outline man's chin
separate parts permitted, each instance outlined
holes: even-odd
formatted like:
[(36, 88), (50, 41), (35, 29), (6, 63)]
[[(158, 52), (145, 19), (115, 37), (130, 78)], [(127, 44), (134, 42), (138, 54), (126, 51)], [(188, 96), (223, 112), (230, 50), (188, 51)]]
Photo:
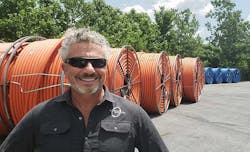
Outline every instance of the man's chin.
[(98, 90), (98, 88), (93, 88), (89, 89), (91, 88), (86, 89), (84, 88), (85, 89), (78, 88), (73, 89), (80, 94), (84, 95), (84, 94), (88, 95), (87, 94), (91, 95), (89, 94), (95, 94)]

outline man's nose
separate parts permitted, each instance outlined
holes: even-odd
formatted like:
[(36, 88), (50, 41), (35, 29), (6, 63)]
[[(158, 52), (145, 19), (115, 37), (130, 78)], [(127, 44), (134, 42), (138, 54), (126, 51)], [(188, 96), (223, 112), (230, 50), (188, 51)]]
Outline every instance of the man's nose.
[(95, 68), (93, 66), (89, 61), (86, 66), (85, 68), (84, 66), (84, 70), (88, 73), (92, 73), (95, 72)]

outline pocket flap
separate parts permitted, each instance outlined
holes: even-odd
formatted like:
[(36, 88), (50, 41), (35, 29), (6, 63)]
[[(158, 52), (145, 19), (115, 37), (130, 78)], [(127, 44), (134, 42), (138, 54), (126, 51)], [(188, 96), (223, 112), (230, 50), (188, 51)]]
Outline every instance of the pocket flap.
[(65, 133), (68, 129), (69, 131), (70, 125), (70, 123), (64, 122), (48, 122), (43, 124), (42, 124), (40, 129), (41, 133), (46, 135), (51, 134), (60, 134)]
[(131, 127), (131, 123), (129, 122), (124, 121), (120, 122), (110, 121), (101, 121), (101, 128), (102, 128), (106, 131), (112, 132), (123, 133), (127, 133), (129, 132)]

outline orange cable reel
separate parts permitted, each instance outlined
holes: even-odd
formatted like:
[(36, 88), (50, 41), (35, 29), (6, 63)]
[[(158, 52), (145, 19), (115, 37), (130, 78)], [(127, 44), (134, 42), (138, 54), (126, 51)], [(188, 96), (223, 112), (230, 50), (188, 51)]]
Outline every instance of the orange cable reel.
[[(49, 75), (44, 78), (44, 86), (47, 86), (47, 89), (42, 90), (39, 92), (43, 92), (41, 94), (40, 101), (45, 101), (52, 98), (62, 94), (68, 89), (69, 85), (68, 81), (65, 77), (64, 73), (61, 68), (62, 60), (59, 54), (56, 54), (55, 58), (54, 59), (51, 63), (51, 65), (47, 71), (45, 72)], [(57, 51), (56, 49), (55, 52)]]
[(190, 57), (186, 57), (182, 59), (183, 65), (183, 100), (194, 102), (198, 102), (199, 100), (204, 83), (204, 74), (202, 63), (198, 57), (194, 58)]
[[(1, 119), (0, 135), (7, 135), (13, 127), (12, 124), (9, 112), (9, 107), (7, 101), (8, 103), (9, 97), (9, 91), (10, 75), (12, 75), (13, 67), (14, 66), (17, 54), (19, 54), (22, 50), (24, 47), (28, 45), (28, 43), (19, 43), (17, 40), (15, 43), (11, 42), (12, 43), (0, 43), (0, 74), (1, 72), (0, 79), (1, 83), (0, 92), (0, 109)], [(10, 58), (11, 55), (13, 55), (13, 58)], [(4, 126), (4, 129), (2, 129), (3, 127), (1, 126)]]
[(105, 84), (109, 87), (110, 91), (133, 102), (137, 104), (140, 104), (141, 96), (141, 73), (139, 61), (136, 53), (134, 49), (130, 46), (125, 46), (121, 48), (112, 48), (111, 51), (111, 56), (108, 62), (107, 78)]
[(170, 99), (170, 82), (171, 84), (170, 77), (170, 67), (168, 57), (166, 53), (165, 52), (157, 53), (151, 53), (137, 52), (141, 67), (141, 71), (142, 93), (141, 106), (148, 112), (161, 114), (167, 111), (169, 105)]
[(0, 135), (7, 135), (9, 132), (9, 130), (7, 118), (4, 107), (3, 94), (2, 86), (3, 82), (3, 77), (2, 73), (3, 73), (6, 62), (8, 58), (4, 58), (4, 56), (3, 56), (5, 52), (5, 50), (6, 50), (13, 44), (11, 43), (2, 43), (4, 42), (0, 43), (0, 58), (1, 62), (0, 67), (0, 85), (1, 83), (0, 92), (0, 115), (1, 119), (0, 124)]
[(171, 94), (170, 105), (176, 106), (180, 105), (180, 104), (182, 100), (183, 92), (182, 75), (182, 68), (181, 56), (178, 54), (174, 56), (169, 56), (170, 65), (171, 69)]
[(61, 40), (55, 39), (46, 39), (48, 40), (36, 41), (31, 43), (23, 49), (16, 61), (11, 79), (10, 86), (10, 99), (9, 103), (10, 107), (10, 111), (14, 122), (16, 125), (22, 117), (34, 106), (43, 101), (39, 101), (41, 92), (38, 91), (43, 90), (47, 86), (44, 86), (44, 77), (46, 77), (45, 71), (48, 69), (51, 64), (51, 61), (55, 55), (54, 50), (59, 47)]
[(39, 101), (42, 102), (46, 101), (52, 98), (62, 94), (66, 91), (69, 85), (67, 80), (65, 77), (61, 67), (62, 61), (62, 60), (59, 54), (58, 55), (58, 51), (61, 46), (62, 39), (59, 39), (55, 42), (54, 47), (49, 51), (53, 52), (48, 62), (51, 64), (45, 69), (44, 74), (45, 74), (42, 85), (39, 87), (44, 89), (39, 90)]

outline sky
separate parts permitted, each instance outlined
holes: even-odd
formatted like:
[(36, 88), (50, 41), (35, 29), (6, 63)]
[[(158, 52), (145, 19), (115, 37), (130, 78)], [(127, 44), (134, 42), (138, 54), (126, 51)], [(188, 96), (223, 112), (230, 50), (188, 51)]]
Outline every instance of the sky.
[[(148, 14), (152, 19), (153, 17), (153, 10), (159, 10), (159, 6), (163, 6), (166, 8), (172, 8), (180, 10), (180, 11), (189, 8), (196, 17), (196, 18), (199, 22), (200, 26), (198, 31), (197, 32), (203, 39), (209, 35), (209, 33), (206, 28), (205, 23), (209, 20), (205, 18), (205, 14), (210, 11), (213, 7), (210, 2), (210, 0), (105, 0), (106, 4), (119, 9), (124, 12), (128, 12), (133, 8), (138, 12), (144, 12)], [(241, 10), (242, 14), (241, 15), (242, 19), (250, 21), (250, 1), (248, 0), (231, 0), (232, 2), (236, 4), (235, 10)], [(88, 0), (86, 1), (90, 1), (92, 0)]]

